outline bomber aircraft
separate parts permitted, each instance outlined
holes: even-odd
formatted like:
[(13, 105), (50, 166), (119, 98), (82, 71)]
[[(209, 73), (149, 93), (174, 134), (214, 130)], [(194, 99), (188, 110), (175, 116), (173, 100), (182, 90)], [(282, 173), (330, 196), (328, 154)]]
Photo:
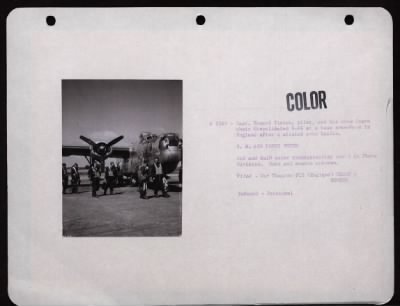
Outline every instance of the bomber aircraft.
[(80, 136), (81, 140), (88, 144), (84, 146), (62, 146), (62, 156), (84, 156), (90, 165), (93, 161), (99, 161), (103, 172), (106, 158), (117, 158), (122, 159), (122, 170), (124, 175), (132, 178), (136, 176), (139, 167), (144, 160), (151, 164), (155, 157), (159, 157), (161, 163), (166, 174), (170, 173), (177, 169), (178, 164), (182, 161), (182, 141), (176, 133), (167, 133), (159, 135), (148, 132), (142, 132), (139, 137), (139, 144), (135, 147), (113, 147), (125, 137), (122, 135), (108, 142), (96, 142), (84, 136)]

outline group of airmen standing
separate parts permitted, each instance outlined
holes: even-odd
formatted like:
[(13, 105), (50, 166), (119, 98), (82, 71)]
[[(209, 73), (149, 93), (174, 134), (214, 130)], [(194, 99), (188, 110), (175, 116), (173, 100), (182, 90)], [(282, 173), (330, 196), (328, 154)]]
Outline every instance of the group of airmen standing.
[[(74, 163), (71, 169), (70, 173), (71, 179), (72, 193), (76, 193), (78, 191), (78, 187), (80, 184), (80, 178), (79, 169), (77, 163)], [(67, 168), (66, 163), (62, 163), (62, 174), (63, 190), (63, 194), (65, 194), (68, 187), (69, 180), (69, 176)]]
[[(154, 191), (154, 197), (159, 197), (159, 192), (161, 192), (163, 197), (169, 197), (168, 190), (168, 183), (166, 174), (158, 157), (154, 157), (154, 162), (150, 165), (147, 161), (143, 161), (142, 165), (138, 168), (138, 181), (140, 197), (142, 199), (148, 199), (147, 193), (149, 185), (151, 186)], [(101, 186), (106, 196), (108, 190), (110, 190), (110, 194), (113, 194), (115, 187), (123, 185), (123, 176), (121, 167), (119, 162), (116, 166), (112, 161), (109, 166), (106, 166), (104, 170), (104, 177), (105, 181), (102, 185), (100, 183), (102, 176), (100, 164), (93, 162), (89, 168), (88, 174), (91, 182), (92, 192), (92, 197), (97, 197), (97, 193)], [(78, 165), (75, 163), (71, 168), (70, 174), (71, 178), (72, 193), (78, 192), (78, 187), (80, 184), (80, 177)], [(69, 179), (68, 171), (65, 163), (62, 163), (62, 170), (63, 194), (65, 194), (68, 187)]]
[(162, 166), (158, 157), (156, 157), (153, 164), (150, 166), (147, 161), (143, 162), (142, 166), (139, 167), (138, 172), (140, 198), (144, 199), (148, 199), (147, 192), (149, 183), (153, 186), (154, 193), (154, 197), (159, 197), (158, 192), (161, 191), (163, 197), (169, 197), (168, 191), (168, 183), (167, 178)]
[[(107, 194), (107, 190), (110, 190), (110, 194), (113, 194), (115, 187), (123, 185), (123, 176), (121, 167), (119, 162), (116, 166), (112, 161), (110, 165), (105, 167), (104, 174), (105, 181), (102, 185), (103, 190), (105, 195)], [(92, 189), (92, 197), (97, 197), (97, 192), (100, 187), (101, 174), (102, 174), (100, 165), (98, 164), (92, 163), (89, 169), (88, 175), (91, 181)]]

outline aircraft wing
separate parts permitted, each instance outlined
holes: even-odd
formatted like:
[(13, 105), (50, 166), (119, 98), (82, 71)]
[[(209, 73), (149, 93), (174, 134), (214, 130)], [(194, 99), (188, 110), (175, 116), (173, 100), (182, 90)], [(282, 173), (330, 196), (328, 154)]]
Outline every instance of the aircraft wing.
[(129, 148), (127, 147), (114, 147), (112, 148), (112, 152), (109, 156), (109, 157), (120, 158), (129, 158), (130, 156)]
[[(62, 146), (62, 156), (90, 156), (91, 151), (89, 147), (87, 146)], [(112, 147), (112, 153), (107, 157), (122, 158), (129, 158), (130, 155), (128, 147)]]
[(70, 156), (74, 155), (79, 156), (90, 156), (90, 152), (91, 152), (90, 148), (87, 146), (64, 146), (63, 144), (62, 149), (62, 156)]

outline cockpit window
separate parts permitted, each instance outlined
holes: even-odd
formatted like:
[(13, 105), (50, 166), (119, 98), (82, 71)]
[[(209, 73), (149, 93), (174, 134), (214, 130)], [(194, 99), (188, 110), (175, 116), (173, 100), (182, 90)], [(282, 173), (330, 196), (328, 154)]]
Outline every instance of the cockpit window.
[(169, 135), (165, 136), (167, 137), (169, 141), (169, 145), (172, 146), (178, 146), (179, 144), (179, 138), (177, 136), (173, 135)]
[(160, 149), (167, 148), (170, 146), (175, 147), (179, 146), (179, 138), (175, 135), (165, 135), (160, 139), (160, 143), (159, 147)]

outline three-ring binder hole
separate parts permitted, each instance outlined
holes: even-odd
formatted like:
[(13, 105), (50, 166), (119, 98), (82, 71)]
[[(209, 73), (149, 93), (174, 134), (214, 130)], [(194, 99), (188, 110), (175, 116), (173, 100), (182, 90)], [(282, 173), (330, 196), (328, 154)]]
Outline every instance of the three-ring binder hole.
[(196, 22), (198, 25), (202, 25), (204, 24), (206, 20), (204, 16), (202, 15), (198, 15), (196, 18)]
[(48, 16), (47, 15), (46, 20), (47, 25), (51, 26), (55, 25), (56, 21), (56, 18), (53, 16)]
[(348, 25), (352, 25), (354, 23), (354, 19), (353, 15), (346, 15), (344, 20), (347, 26)]

